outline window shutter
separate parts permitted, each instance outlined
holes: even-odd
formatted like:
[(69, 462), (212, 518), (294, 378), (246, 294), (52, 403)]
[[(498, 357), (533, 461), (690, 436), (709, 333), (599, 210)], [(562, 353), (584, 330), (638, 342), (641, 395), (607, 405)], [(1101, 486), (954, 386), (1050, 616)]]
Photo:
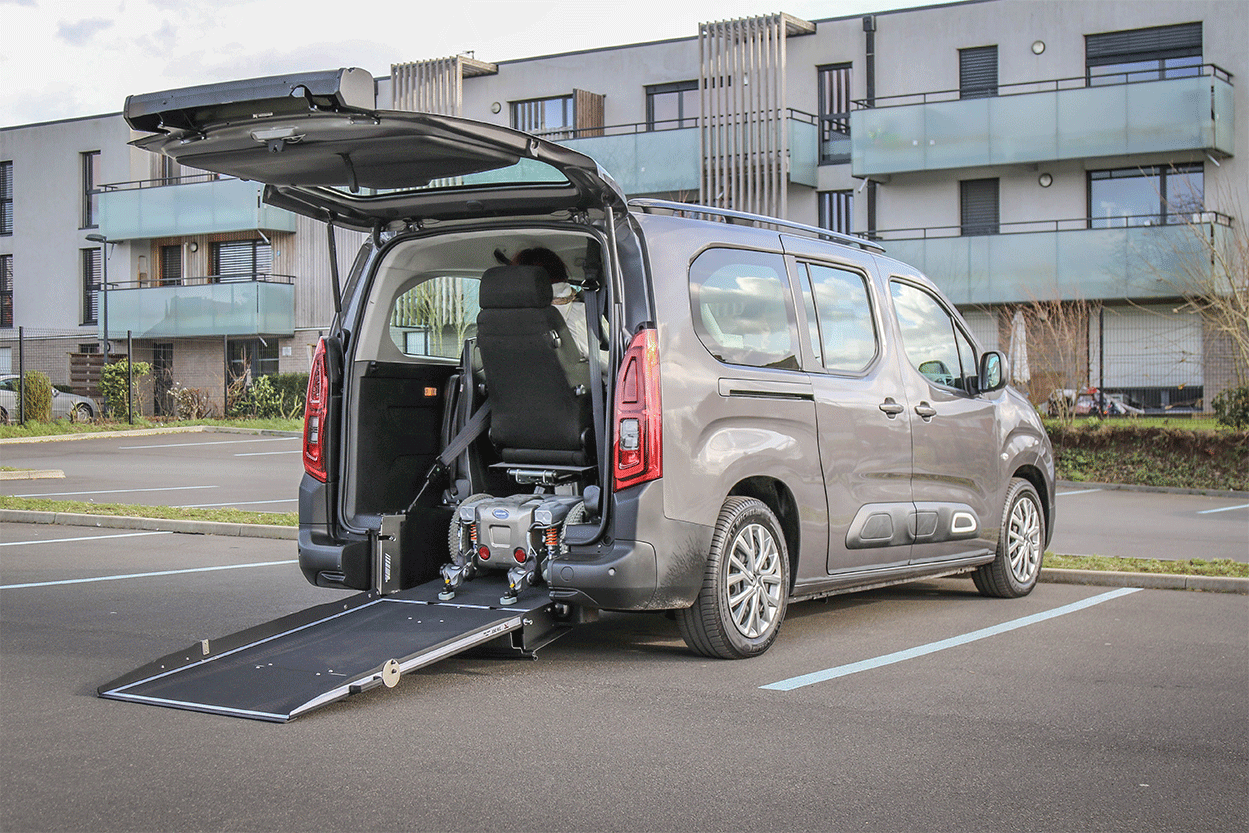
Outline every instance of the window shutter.
[(970, 180), (960, 182), (961, 201), (961, 232), (963, 236), (999, 234), (999, 179), (991, 179)]
[(998, 91), (998, 58), (997, 45), (992, 46), (964, 49), (959, 49), (960, 69), (960, 98), (975, 98), (996, 96)]
[(1129, 58), (1149, 59), (1193, 55), (1200, 55), (1202, 47), (1202, 23), (1196, 23), (1096, 34), (1086, 36), (1086, 62), (1090, 66), (1119, 62)]
[(271, 247), (259, 241), (248, 240), (223, 242), (215, 244), (215, 274), (222, 277), (252, 278), (269, 274), (272, 269), (272, 260)]
[(176, 285), (182, 280), (182, 255), (181, 246), (177, 245), (160, 246), (160, 280), (163, 285)]

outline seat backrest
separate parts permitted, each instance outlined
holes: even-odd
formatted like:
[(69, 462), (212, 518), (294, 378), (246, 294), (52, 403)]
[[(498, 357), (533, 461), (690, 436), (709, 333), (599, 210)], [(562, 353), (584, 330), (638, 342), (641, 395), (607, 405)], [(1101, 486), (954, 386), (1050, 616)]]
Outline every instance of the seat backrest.
[(485, 271), (480, 286), (477, 339), (492, 407), (490, 435), (505, 462), (581, 466), (590, 463), (591, 410), (588, 365), (574, 341), (560, 312), (552, 306), (551, 280), (546, 270), (538, 266), (504, 265)]

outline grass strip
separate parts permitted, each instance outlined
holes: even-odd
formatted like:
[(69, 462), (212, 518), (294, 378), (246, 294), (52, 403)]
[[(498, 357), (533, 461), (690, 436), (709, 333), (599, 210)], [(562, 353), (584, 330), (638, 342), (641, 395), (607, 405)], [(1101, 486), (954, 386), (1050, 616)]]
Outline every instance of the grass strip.
[(123, 422), (97, 420), (89, 423), (75, 423), (64, 420), (56, 420), (44, 423), (30, 421), (24, 426), (16, 424), (0, 424), (0, 439), (25, 438), (78, 434), (99, 434), (123, 432), (140, 429), (206, 426), (301, 432), (303, 428), (302, 418), (273, 418), (269, 419), (205, 419), (190, 421), (164, 421), (137, 419), (133, 425)]
[(0, 509), (138, 517), (160, 519), (210, 521), (215, 522), (287, 526), (294, 527), (298, 525), (297, 514), (293, 512), (271, 513), (249, 511), (227, 508), (186, 508), (163, 506), (100, 503), (0, 496)]
[(1042, 566), (1049, 568), (1084, 570), (1107, 572), (1126, 572), (1223, 577), (1249, 577), (1249, 563), (1239, 562), (1228, 559), (1205, 560), (1201, 559), (1167, 560), (1097, 556), (1084, 556), (1062, 555), (1046, 552)]

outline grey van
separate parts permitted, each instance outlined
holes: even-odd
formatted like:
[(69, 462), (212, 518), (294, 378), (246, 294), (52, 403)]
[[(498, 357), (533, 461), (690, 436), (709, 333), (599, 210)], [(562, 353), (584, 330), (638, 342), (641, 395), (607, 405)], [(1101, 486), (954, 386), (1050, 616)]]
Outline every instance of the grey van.
[(266, 182), (266, 202), (331, 224), (369, 234), (344, 281), (334, 275), (337, 315), (311, 366), (299, 502), (299, 561), (308, 580), (319, 586), (392, 592), (437, 579), (447, 600), (471, 583), (496, 582), (504, 606), (526, 588), (538, 588), (571, 620), (601, 609), (674, 612), (688, 646), (706, 656), (734, 658), (760, 654), (774, 642), (790, 602), (920, 579), (968, 572), (982, 594), (1024, 596), (1036, 583), (1054, 519), (1054, 467), (1051, 446), (1031, 404), (1005, 383), (1005, 357), (979, 348), (963, 320), (932, 282), (869, 240), (723, 209), (626, 197), (594, 160), (574, 150), (499, 126), (448, 116), (376, 110), (371, 76), (359, 70), (339, 70), (130, 97), (125, 112), (131, 127), (148, 134), (135, 144), (196, 168)]

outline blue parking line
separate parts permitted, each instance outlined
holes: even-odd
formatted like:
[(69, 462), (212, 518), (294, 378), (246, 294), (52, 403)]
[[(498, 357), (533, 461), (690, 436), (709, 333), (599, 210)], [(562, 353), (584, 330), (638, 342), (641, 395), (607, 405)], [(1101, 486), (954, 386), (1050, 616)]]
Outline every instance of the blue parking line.
[(983, 639), (1077, 611), (1139, 591), (1142, 588), (1121, 588), (1050, 610), (936, 642), (866, 660), (819, 671), (760, 686), (763, 690), (788, 691), (833, 679), (923, 656)]

